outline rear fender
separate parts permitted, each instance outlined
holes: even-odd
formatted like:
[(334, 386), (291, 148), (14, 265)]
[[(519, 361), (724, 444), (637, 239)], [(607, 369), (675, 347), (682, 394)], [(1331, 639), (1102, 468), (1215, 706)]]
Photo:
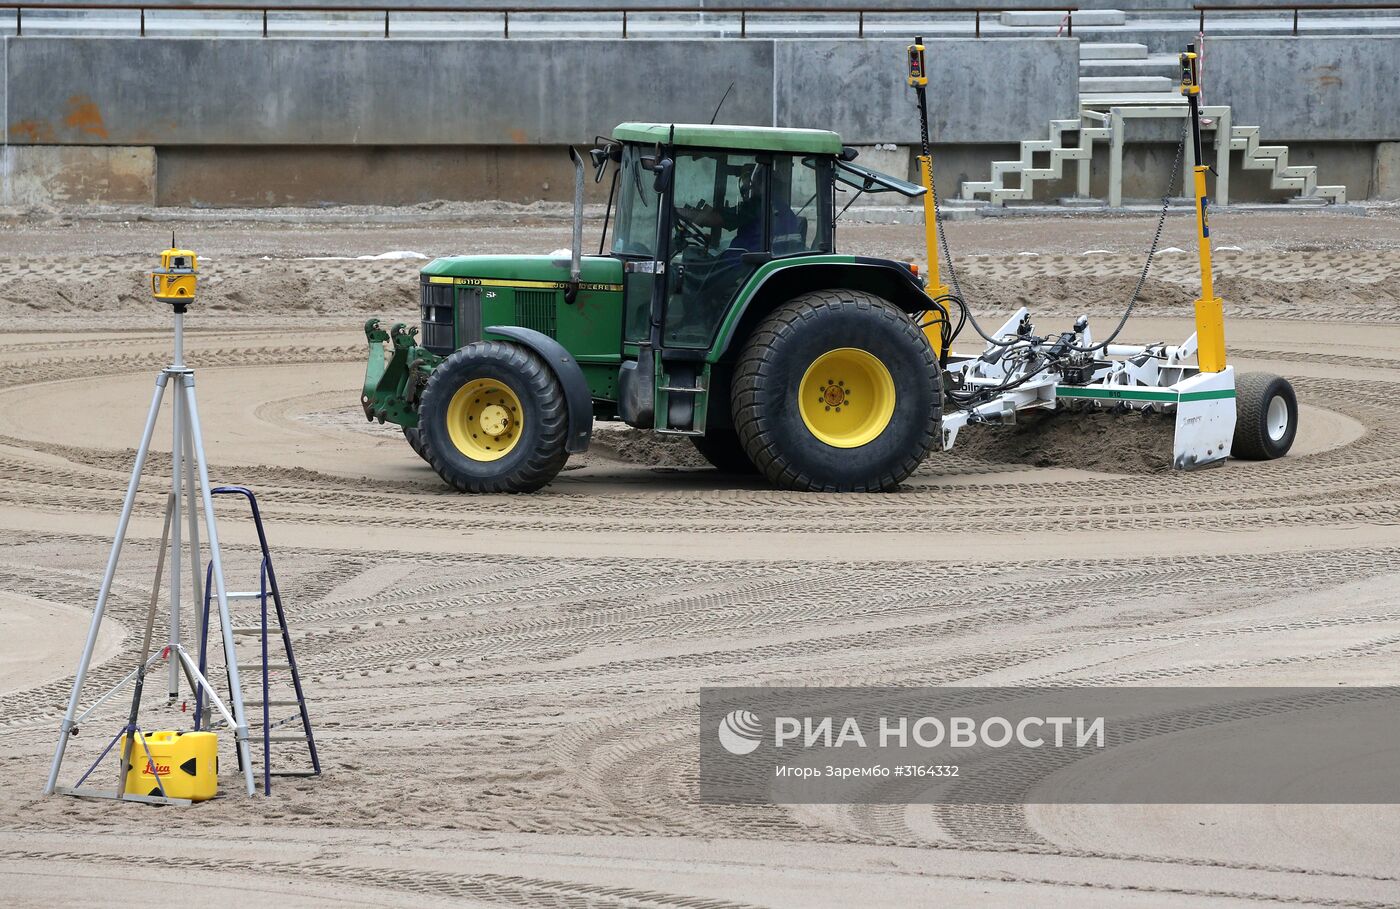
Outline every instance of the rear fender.
[(895, 261), (861, 256), (820, 258), (815, 257), (786, 263), (776, 260), (758, 271), (739, 295), (734, 313), (723, 322), (710, 356), (712, 362), (734, 356), (758, 322), (776, 307), (801, 294), (813, 291), (837, 288), (865, 291), (886, 300), (909, 314), (927, 311), (932, 305), (917, 277), (903, 264)]
[(538, 331), (516, 326), (490, 326), (485, 328), (485, 332), (507, 338), (528, 348), (541, 357), (553, 372), (565, 394), (569, 420), (566, 450), (575, 453), (586, 451), (590, 444), (593, 419), (592, 394), (582, 369), (565, 347), (556, 340)]

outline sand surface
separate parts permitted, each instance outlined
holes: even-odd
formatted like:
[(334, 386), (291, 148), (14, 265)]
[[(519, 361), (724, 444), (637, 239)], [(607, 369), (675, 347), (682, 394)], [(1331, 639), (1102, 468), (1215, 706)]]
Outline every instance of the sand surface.
[[(1135, 417), (1056, 418), (1006, 432), (968, 430), (955, 453), (934, 456), (896, 493), (874, 496), (799, 496), (706, 468), (686, 444), (601, 426), (594, 446), (539, 495), (468, 498), (451, 493), (390, 427), (365, 424), (357, 404), (367, 315), (415, 321), (414, 261), (352, 258), (386, 252), (547, 251), (567, 242), (567, 223), (536, 213), (485, 213), (431, 224), (350, 222), (309, 215), (300, 224), (147, 212), (0, 219), (0, 315), (12, 331), (0, 360), (0, 768), (0, 904), (92, 907), (173, 890), (276, 906), (1220, 906), (1274, 903), (1360, 907), (1400, 905), (1400, 808), (1311, 806), (778, 807), (740, 810), (701, 805), (695, 792), (697, 688), (712, 684), (874, 684), (1355, 685), (1400, 683), (1400, 415), (1400, 219), (1379, 209), (1364, 218), (1315, 213), (1215, 215), (1220, 271), (1233, 362), (1288, 375), (1302, 400), (1302, 433), (1290, 457), (1181, 475), (1160, 469), (1166, 428)], [(320, 780), (277, 779), (271, 799), (241, 797), (227, 739), (219, 800), (176, 810), (39, 796), (156, 372), (168, 357), (167, 311), (147, 300), (141, 280), (175, 220), (179, 240), (205, 254), (204, 290), (188, 336), (214, 479), (251, 485), (262, 498), (327, 773)], [(1029, 301), (1047, 330), (1082, 311), (1107, 325), (1135, 280), (1152, 223), (1139, 217), (958, 223), (949, 228), (964, 279), (986, 322)], [(169, 423), (162, 420), (87, 690), (89, 700), (131, 668), (150, 587), (168, 467)], [(1190, 333), (1194, 255), (1161, 254), (1128, 337), (1175, 341)], [(919, 232), (906, 226), (848, 225), (839, 236), (844, 250), (919, 259)], [(231, 587), (256, 585), (256, 549), (242, 511), (219, 504)], [(70, 783), (120, 726), (130, 700), (118, 697), (87, 722), (64, 767)], [(188, 727), (190, 715), (165, 704), (162, 666), (142, 708), (147, 728)], [(1189, 219), (1171, 218), (1163, 245), (1191, 250)], [(304, 767), (294, 747), (281, 745), (274, 767)]]

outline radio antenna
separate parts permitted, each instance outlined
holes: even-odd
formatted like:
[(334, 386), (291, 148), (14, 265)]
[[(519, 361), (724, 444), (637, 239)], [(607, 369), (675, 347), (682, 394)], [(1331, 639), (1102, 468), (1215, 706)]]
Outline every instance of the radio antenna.
[(709, 121), (712, 126), (714, 124), (723, 106), (734, 86), (735, 82), (731, 81), (728, 87), (720, 100), (710, 121)]

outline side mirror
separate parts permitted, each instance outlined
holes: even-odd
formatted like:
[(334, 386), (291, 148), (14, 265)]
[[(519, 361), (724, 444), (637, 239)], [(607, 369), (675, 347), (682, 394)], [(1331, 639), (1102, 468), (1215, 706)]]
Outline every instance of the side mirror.
[(655, 176), (653, 187), (657, 193), (664, 193), (670, 188), (673, 175), (674, 161), (669, 158), (662, 158), (656, 161), (654, 168)]
[(594, 183), (601, 182), (601, 181), (608, 159), (608, 150), (604, 147), (596, 147), (589, 150), (589, 155), (594, 171)]

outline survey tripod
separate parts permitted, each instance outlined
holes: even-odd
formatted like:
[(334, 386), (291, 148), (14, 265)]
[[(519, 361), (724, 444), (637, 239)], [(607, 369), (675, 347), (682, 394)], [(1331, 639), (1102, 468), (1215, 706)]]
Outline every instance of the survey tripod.
[[(162, 268), (151, 274), (153, 296), (172, 305), (174, 317), (174, 360), (156, 376), (155, 388), (118, 521), (118, 525), (60, 731), (44, 793), (134, 799), (125, 792), (125, 772), (115, 792), (58, 787), (58, 779), (68, 742), (78, 731), (80, 723), (131, 681), (134, 685), (132, 708), (124, 732), (123, 772), (129, 764), (133, 740), (139, 740), (137, 726), (142, 688), (147, 671), (163, 656), (169, 660), (168, 691), (172, 701), (179, 695), (179, 674), (183, 671), (195, 692), (204, 694), (235, 731), (237, 754), (248, 796), (255, 792), (242, 690), (234, 646), (221, 554), (196, 399), (194, 370), (184, 363), (184, 315), (194, 297), (196, 258), (192, 251), (172, 248), (162, 252)], [(166, 502), (165, 524), (149, 609), (143, 654), (135, 669), (80, 714), (80, 699), (107, 605), (162, 403), (168, 389), (173, 389), (171, 483)], [(182, 548), (181, 517), (187, 520), (190, 579), (194, 605), (202, 602), (198, 511), (202, 505), (212, 577), (229, 684), (228, 704), (224, 703), (181, 643)], [(153, 656), (148, 654), (168, 545), (170, 569), (169, 590), (170, 619), (168, 644)], [(176, 800), (142, 797), (141, 801), (171, 802)], [(207, 626), (198, 630), (200, 641), (207, 639)]]

